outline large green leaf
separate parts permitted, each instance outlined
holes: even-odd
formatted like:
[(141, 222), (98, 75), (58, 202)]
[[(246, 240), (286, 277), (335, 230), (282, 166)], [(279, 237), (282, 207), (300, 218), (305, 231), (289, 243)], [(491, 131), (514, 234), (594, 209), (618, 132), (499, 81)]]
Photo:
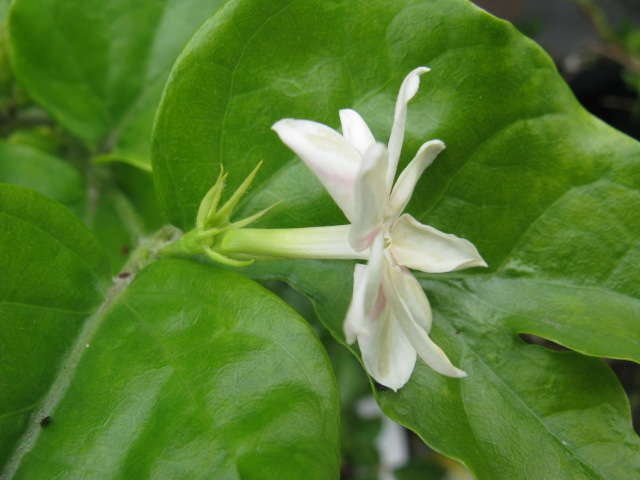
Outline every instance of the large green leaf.
[(5, 478), (232, 478), (255, 479), (337, 478), (338, 468), (338, 394), (327, 356), (311, 328), (275, 295), (237, 274), (186, 261), (168, 260), (151, 264), (134, 278), (118, 278), (107, 292), (108, 264), (95, 239), (74, 215), (42, 196), (18, 186), (0, 187), (0, 259), (4, 281), (0, 283), (0, 341), (2, 356), (0, 367), (0, 449)]
[(61, 206), (26, 188), (12, 185), (1, 185), (0, 190), (0, 265), (2, 269), (2, 280), (0, 284), (0, 350), (2, 359), (0, 366), (0, 465), (4, 464), (22, 432), (38, 419), (31, 418), (38, 403), (59, 371), (63, 356), (80, 330), (85, 319), (95, 311), (103, 300), (108, 286), (109, 264), (97, 241), (75, 215)]
[[(25, 186), (41, 193), (63, 204), (78, 214), (96, 235), (109, 256), (113, 274), (117, 273), (125, 262), (129, 252), (141, 237), (149, 234), (167, 222), (158, 204), (152, 180), (149, 172), (145, 172), (126, 164), (117, 164), (109, 168), (95, 169), (88, 176), (90, 185), (87, 189), (83, 184), (83, 179), (77, 170), (61, 159), (28, 146), (16, 145), (0, 141), (0, 182)], [(85, 195), (85, 187), (91, 194)]]
[[(415, 431), (434, 449), (462, 461), (481, 479), (539, 479), (541, 467), (552, 478), (591, 479), (635, 479), (640, 471), (638, 460), (640, 441), (632, 429), (627, 399), (611, 370), (601, 360), (582, 356), (572, 352), (555, 352), (539, 346), (526, 344), (515, 335), (520, 329), (513, 327), (503, 308), (492, 305), (469, 287), (470, 280), (423, 281), (434, 309), (434, 327), (430, 335), (470, 376), (461, 381), (437, 374), (419, 360), (408, 384), (396, 393), (376, 386), (374, 392), (385, 414)], [(286, 279), (311, 298), (317, 307), (319, 316), (336, 338), (343, 338), (342, 323), (350, 297), (352, 266), (347, 262), (307, 261), (285, 261), (277, 268), (265, 263), (250, 267), (246, 272), (260, 279)]]
[[(407, 162), (426, 139), (441, 138), (448, 146), (424, 175), (407, 210), (423, 222), (472, 240), (489, 264), (490, 269), (420, 277), (436, 310), (433, 337), (457, 364), (471, 375), (462, 381), (437, 376), (420, 361), (409, 384), (398, 392), (377, 393), (385, 413), (418, 432), (434, 448), (464, 461), (482, 479), (540, 478), (542, 469), (554, 478), (636, 478), (640, 473), (640, 442), (631, 429), (628, 404), (614, 376), (601, 361), (574, 353), (556, 353), (520, 342), (517, 333), (535, 333), (588, 355), (640, 360), (640, 270), (637, 266), (640, 253), (640, 146), (591, 116), (579, 106), (546, 54), (507, 23), (494, 18), (465, 0), (392, 0), (369, 3), (308, 1), (296, 2), (236, 0), (228, 4), (196, 33), (175, 68), (160, 107), (153, 138), (154, 173), (164, 208), (173, 222), (182, 228), (192, 228), (199, 201), (215, 179), (220, 162), (230, 171), (228, 183), (232, 190), (262, 158), (265, 163), (238, 217), (250, 214), (281, 199), (285, 202), (261, 221), (266, 227), (295, 227), (345, 223), (345, 219), (315, 179), (268, 128), (282, 117), (307, 118), (337, 126), (339, 108), (355, 108), (361, 113), (378, 139), (388, 139), (396, 94), (404, 76), (420, 64), (431, 67), (410, 107), (401, 166)], [(347, 262), (270, 262), (247, 271), (259, 278), (285, 278), (315, 301), (321, 320), (342, 340), (341, 323), (348, 304), (353, 266)]]
[(16, 0), (11, 11), (9, 23), (13, 62), (17, 78), (30, 96), (38, 103), (51, 112), (58, 122), (73, 133), (95, 145), (99, 154), (107, 154), (109, 158), (121, 159), (144, 168), (149, 168), (149, 142), (151, 127), (161, 92), (172, 64), (194, 30), (222, 4), (224, 0), (141, 0), (133, 2), (125, 0), (66, 2), (54, 0)]

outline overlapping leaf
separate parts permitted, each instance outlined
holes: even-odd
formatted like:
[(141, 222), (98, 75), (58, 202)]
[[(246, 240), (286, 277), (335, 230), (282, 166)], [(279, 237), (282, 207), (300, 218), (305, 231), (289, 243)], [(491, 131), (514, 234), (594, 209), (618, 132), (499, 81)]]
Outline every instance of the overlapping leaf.
[(191, 34), (224, 1), (198, 0), (179, 1), (169, 0), (146, 0), (131, 2), (125, 0), (68, 2), (52, 0), (19, 0), (14, 2), (9, 21), (13, 62), (17, 78), (30, 96), (40, 105), (49, 110), (59, 123), (73, 133), (94, 145), (96, 155), (105, 155), (103, 159), (121, 159), (145, 169), (149, 169), (149, 137), (156, 108), (170, 68)]
[(1, 464), (5, 464), (22, 433), (38, 420), (32, 417), (39, 402), (58, 372), (63, 356), (82, 327), (83, 321), (96, 310), (104, 298), (107, 288), (109, 269), (108, 262), (97, 241), (72, 213), (61, 206), (30, 190), (19, 186), (1, 185), (0, 190), (0, 262), (3, 280), (0, 284), (0, 341), (2, 356), (0, 364), (0, 446)]
[[(431, 446), (468, 464), (481, 479), (539, 478), (540, 470), (574, 478), (634, 478), (640, 474), (640, 442), (631, 429), (626, 399), (614, 376), (601, 361), (572, 353), (556, 353), (522, 343), (516, 333), (536, 333), (585, 354), (640, 360), (639, 242), (640, 218), (640, 146), (592, 117), (577, 104), (547, 55), (513, 28), (462, 0), (410, 0), (369, 3), (238, 1), (231, 2), (200, 29), (184, 52), (167, 87), (154, 132), (154, 169), (161, 200), (171, 220), (183, 228), (191, 228), (199, 201), (215, 179), (219, 162), (229, 169), (231, 189), (263, 158), (264, 168), (240, 215), (252, 213), (282, 199), (286, 201), (261, 222), (263, 226), (286, 227), (345, 223), (344, 219), (309, 171), (283, 147), (269, 127), (282, 117), (307, 118), (337, 126), (339, 108), (356, 108), (380, 140), (388, 139), (395, 97), (403, 76), (415, 67), (427, 64), (433, 71), (423, 77), (420, 92), (411, 103), (402, 163), (406, 163), (426, 139), (441, 138), (448, 146), (424, 175), (407, 210), (423, 222), (472, 240), (489, 264), (489, 270), (421, 278), (436, 311), (433, 337), (470, 376), (462, 381), (441, 377), (419, 364), (410, 383), (398, 393), (382, 392), (378, 397), (387, 414), (417, 431)], [(255, 266), (252, 274), (265, 278), (285, 278), (315, 301), (321, 318), (338, 339), (351, 283), (351, 265), (327, 262), (286, 262)], [(608, 461), (616, 447), (616, 462)]]
[(119, 277), (109, 289), (109, 264), (96, 239), (76, 216), (51, 200), (21, 186), (0, 186), (0, 261), (4, 280), (0, 284), (0, 464), (1, 478), (156, 478), (160, 477), (276, 479), (305, 477), (321, 479), (338, 477), (338, 395), (328, 359), (313, 331), (282, 301), (258, 285), (238, 275), (194, 263), (176, 260), (156, 262), (141, 272), (129, 286), (130, 278)]

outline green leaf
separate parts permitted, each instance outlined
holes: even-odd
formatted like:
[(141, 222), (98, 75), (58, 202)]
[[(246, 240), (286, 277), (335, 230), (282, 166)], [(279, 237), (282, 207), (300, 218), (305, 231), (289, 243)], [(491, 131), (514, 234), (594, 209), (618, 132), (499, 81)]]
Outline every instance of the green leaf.
[(0, 184), (0, 262), (3, 280), (0, 284), (0, 350), (2, 354), (0, 365), (0, 465), (4, 464), (22, 432), (38, 419), (30, 418), (40, 400), (57, 374), (62, 358), (81, 328), (86, 317), (96, 310), (106, 294), (109, 269), (108, 262), (97, 241), (75, 215), (58, 204), (35, 192), (19, 186)]
[(154, 115), (168, 72), (188, 38), (203, 21), (222, 4), (223, 0), (190, 0), (177, 2), (169, 0), (145, 0), (130, 2), (125, 0), (68, 2), (52, 0), (15, 0), (10, 14), (9, 23), (13, 62), (16, 76), (29, 95), (52, 114), (61, 125), (76, 135), (95, 145), (97, 154), (107, 154), (109, 159), (119, 159), (145, 169), (149, 168), (149, 138)]
[(78, 171), (62, 160), (56, 157), (27, 146), (13, 145), (0, 140), (0, 182), (24, 186), (37, 191), (61, 203), (78, 214), (83, 211), (85, 200), (85, 195), (81, 177)]
[(0, 106), (3, 110), (7, 109), (8, 99), (12, 95), (13, 79), (13, 73), (9, 55), (9, 45), (6, 20), (8, 11), (11, 4), (11, 0), (0, 0)]
[(92, 187), (94, 194), (87, 206), (84, 219), (100, 240), (109, 256), (114, 274), (118, 273), (125, 262), (131, 250), (144, 238), (167, 223), (164, 215), (158, 203), (150, 173), (126, 164), (121, 163), (97, 168), (97, 176), (104, 174), (101, 178), (95, 178)]
[[(306, 167), (283, 146), (269, 127), (282, 117), (307, 118), (337, 127), (339, 108), (355, 108), (366, 120), (378, 140), (388, 139), (397, 91), (404, 76), (415, 67), (426, 64), (433, 70), (422, 77), (420, 91), (410, 104), (401, 169), (425, 141), (440, 137), (448, 146), (423, 176), (407, 210), (422, 222), (473, 241), (489, 264), (490, 269), (420, 277), (436, 312), (432, 336), (456, 364), (471, 374), (461, 381), (438, 376), (419, 361), (410, 383), (398, 392), (376, 393), (386, 414), (416, 431), (430, 446), (467, 464), (480, 479), (540, 478), (541, 469), (558, 478), (636, 478), (640, 473), (640, 441), (631, 428), (628, 403), (619, 384), (603, 362), (574, 353), (559, 353), (523, 343), (517, 333), (535, 333), (588, 355), (640, 360), (640, 272), (638, 268), (640, 228), (640, 146), (586, 113), (578, 104), (545, 52), (508, 25), (463, 0), (409, 0), (368, 3), (308, 1), (294, 2), (237, 0), (228, 4), (197, 32), (174, 68), (160, 107), (153, 136), (154, 172), (161, 202), (170, 219), (183, 229), (191, 229), (201, 198), (214, 182), (221, 162), (229, 172), (228, 187), (231, 192), (261, 159), (265, 163), (237, 216), (242, 218), (281, 199), (285, 202), (260, 221), (267, 227), (296, 227), (347, 223), (343, 216)], [(269, 262), (246, 270), (258, 278), (284, 278), (315, 301), (319, 316), (336, 338), (343, 340), (341, 324), (349, 302), (353, 265), (345, 262)]]
[[(137, 244), (138, 240), (156, 230), (166, 223), (166, 219), (158, 204), (152, 179), (149, 173), (126, 164), (119, 164), (93, 172), (95, 176), (90, 179), (92, 185), (86, 189), (78, 171), (61, 159), (27, 146), (15, 145), (0, 141), (0, 182), (25, 186), (35, 190), (65, 205), (77, 214), (91, 229), (96, 235), (109, 256), (113, 274), (118, 273), (125, 262), (131, 249)], [(87, 198), (85, 190), (89, 190), (93, 193)]]
[[(570, 473), (572, 479), (634, 479), (640, 471), (640, 441), (632, 429), (627, 398), (611, 371), (601, 360), (586, 357), (570, 352), (554, 352), (539, 346), (526, 344), (504, 325), (504, 313), (468, 289), (468, 281), (424, 281), (434, 312), (434, 327), (430, 335), (469, 376), (461, 380), (452, 379), (436, 373), (419, 360), (408, 384), (397, 392), (375, 386), (374, 392), (384, 412), (393, 419), (417, 432), (431, 447), (466, 464), (479, 479), (539, 478), (541, 464), (552, 478), (563, 478)], [(352, 266), (347, 262), (309, 261), (279, 262), (277, 269), (268, 263), (257, 264), (245, 270), (254, 277), (264, 279), (285, 278), (310, 297), (317, 307), (319, 317), (337, 338), (343, 338), (342, 323), (350, 297)]]
[(0, 262), (5, 280), (0, 285), (0, 333), (3, 361), (0, 365), (0, 423), (3, 478), (155, 478), (159, 476), (194, 478), (335, 478), (338, 474), (338, 393), (327, 355), (311, 328), (287, 305), (257, 284), (238, 275), (191, 262), (174, 260), (155, 262), (134, 278), (118, 278), (107, 293), (108, 264), (95, 239), (76, 217), (48, 199), (22, 187), (2, 186), (0, 190)]

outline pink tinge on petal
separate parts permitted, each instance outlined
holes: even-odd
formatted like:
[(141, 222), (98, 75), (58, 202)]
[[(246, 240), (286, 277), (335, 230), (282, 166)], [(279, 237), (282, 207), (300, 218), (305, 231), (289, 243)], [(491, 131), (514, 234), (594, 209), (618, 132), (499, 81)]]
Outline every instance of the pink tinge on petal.
[(367, 313), (366, 320), (368, 324), (372, 324), (382, 313), (386, 307), (388, 303), (387, 298), (381, 285), (378, 290), (378, 294), (372, 309)]
[(357, 336), (367, 332), (386, 303), (385, 296), (380, 297), (382, 276), (383, 246), (381, 238), (374, 240), (370, 252), (368, 265), (356, 264), (354, 271), (354, 282), (353, 295), (344, 324), (344, 332), (348, 343), (353, 343)]
[(362, 157), (355, 147), (336, 131), (325, 125), (307, 120), (284, 119), (275, 123), (272, 127), (288, 147), (296, 153), (313, 172), (343, 212), (349, 221), (353, 221), (355, 214), (355, 183), (362, 161)]
[(385, 306), (376, 318), (368, 332), (358, 337), (358, 342), (366, 370), (378, 383), (395, 391), (404, 386), (411, 376), (416, 360), (416, 354), (409, 340), (395, 318), (394, 319), (389, 308)]
[(354, 270), (354, 280), (353, 295), (347, 313), (343, 327), (347, 343), (350, 344), (354, 343), (358, 335), (366, 332), (367, 326), (365, 320), (367, 315), (366, 306), (366, 298), (367, 268), (365, 265), (357, 264)]
[(358, 252), (362, 251), (371, 246), (374, 241), (382, 230), (382, 225), (378, 224), (379, 225), (374, 226), (372, 230), (364, 233), (364, 236), (354, 238), (354, 234), (350, 234), (350, 244), (354, 250)]
[(356, 179), (355, 192), (355, 215), (350, 233), (350, 241), (352, 246), (356, 251), (360, 251), (368, 247), (381, 229), (388, 202), (388, 189), (385, 176), (387, 164), (387, 151), (384, 145), (378, 143), (371, 146), (364, 157)]

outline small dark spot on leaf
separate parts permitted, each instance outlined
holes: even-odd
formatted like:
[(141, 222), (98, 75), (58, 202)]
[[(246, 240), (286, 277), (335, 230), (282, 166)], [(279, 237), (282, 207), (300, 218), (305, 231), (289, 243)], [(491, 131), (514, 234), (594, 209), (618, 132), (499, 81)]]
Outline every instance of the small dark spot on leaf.
[(127, 278), (131, 275), (130, 274), (129, 272), (122, 272), (117, 276), (122, 279)]
[(456, 334), (460, 334), (461, 331), (460, 330), (456, 330), (455, 333)]
[(130, 252), (130, 247), (128, 246), (123, 246), (121, 249), (121, 254), (125, 256), (129, 254)]
[(52, 424), (53, 420), (54, 419), (50, 416), (45, 416), (45, 417), (41, 419), (39, 423), (42, 428), (46, 428)]

